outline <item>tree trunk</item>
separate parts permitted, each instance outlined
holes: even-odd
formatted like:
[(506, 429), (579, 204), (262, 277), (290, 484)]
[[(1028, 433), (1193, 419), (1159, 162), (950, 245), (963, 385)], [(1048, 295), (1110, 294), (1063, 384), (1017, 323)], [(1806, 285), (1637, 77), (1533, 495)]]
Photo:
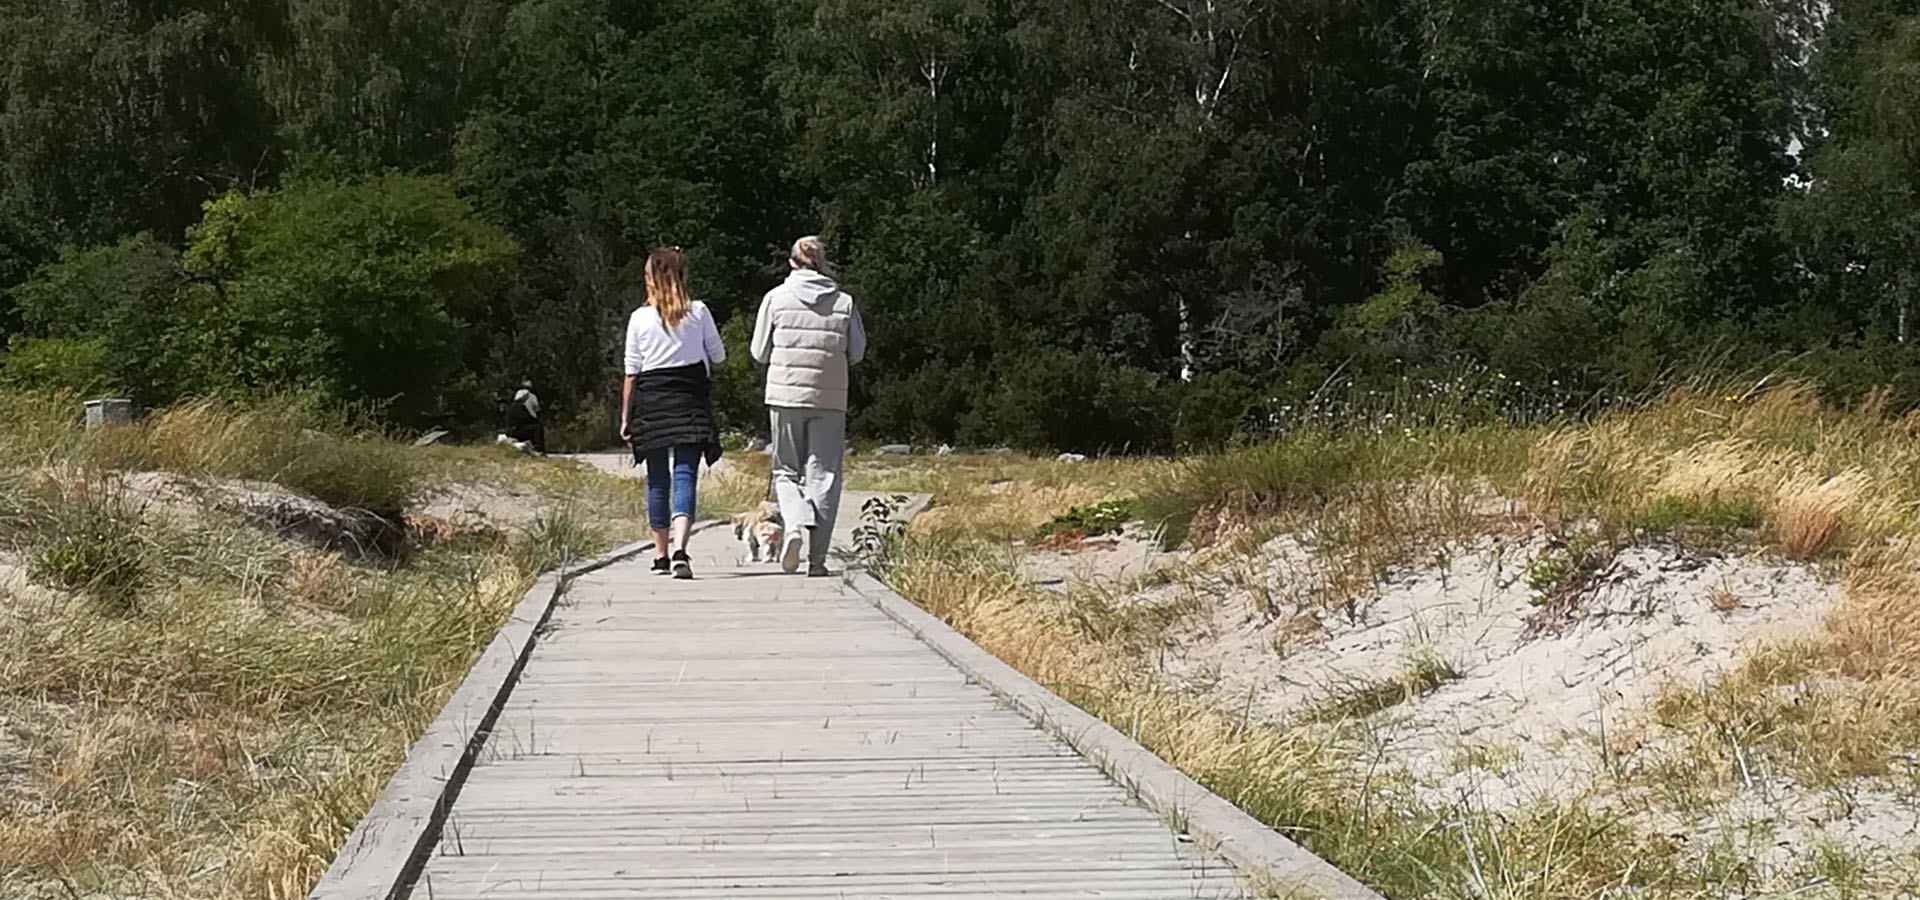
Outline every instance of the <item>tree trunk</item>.
[(1907, 343), (1909, 335), (1909, 317), (1911, 301), (1915, 287), (1915, 279), (1913, 273), (1903, 273), (1896, 283), (1897, 327), (1897, 342), (1903, 344)]
[(1180, 295), (1177, 302), (1178, 314), (1178, 338), (1181, 363), (1180, 377), (1182, 382), (1189, 383), (1194, 380), (1196, 373), (1194, 344), (1191, 323), (1191, 311), (1189, 302), (1184, 295)]

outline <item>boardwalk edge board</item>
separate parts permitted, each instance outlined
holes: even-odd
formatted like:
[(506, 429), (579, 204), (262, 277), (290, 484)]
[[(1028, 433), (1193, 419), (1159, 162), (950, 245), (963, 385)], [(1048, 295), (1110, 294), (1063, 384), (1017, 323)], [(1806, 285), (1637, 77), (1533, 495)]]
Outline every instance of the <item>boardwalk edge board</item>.
[(967, 675), (1048, 732), (1054, 734), (1136, 796), (1159, 817), (1194, 839), (1201, 849), (1218, 855), (1237, 867), (1255, 889), (1272, 896), (1308, 900), (1383, 900), (1380, 895), (1217, 795), (1108, 724), (1059, 697), (982, 648), (864, 571), (850, 579), (853, 589)]
[[(410, 891), (412, 881), (431, 854), (444, 820), (547, 622), (573, 580), (645, 553), (652, 545), (651, 539), (629, 544), (591, 562), (542, 575), (528, 591), (439, 714), (413, 746), (377, 801), (348, 837), (308, 900), (403, 900)], [(718, 521), (696, 525), (696, 532), (718, 526)]]

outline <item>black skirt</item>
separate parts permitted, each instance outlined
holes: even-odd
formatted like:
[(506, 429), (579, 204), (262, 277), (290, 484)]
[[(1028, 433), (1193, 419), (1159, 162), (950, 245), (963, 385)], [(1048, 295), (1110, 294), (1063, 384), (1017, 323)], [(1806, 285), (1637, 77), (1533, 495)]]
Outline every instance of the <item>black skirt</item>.
[(627, 413), (628, 437), (637, 463), (649, 452), (665, 448), (688, 445), (700, 446), (709, 465), (720, 460), (722, 452), (712, 401), (712, 384), (705, 363), (647, 371), (636, 376)]

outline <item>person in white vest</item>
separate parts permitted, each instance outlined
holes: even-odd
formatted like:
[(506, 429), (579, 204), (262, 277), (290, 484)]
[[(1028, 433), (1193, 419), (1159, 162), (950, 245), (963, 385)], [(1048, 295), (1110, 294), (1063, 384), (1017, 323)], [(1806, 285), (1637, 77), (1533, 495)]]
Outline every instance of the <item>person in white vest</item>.
[(765, 295), (757, 317), (750, 355), (768, 368), (765, 401), (770, 410), (774, 491), (786, 529), (780, 560), (785, 572), (797, 572), (804, 535), (810, 577), (830, 576), (826, 561), (842, 489), (850, 366), (863, 360), (867, 341), (854, 298), (839, 287), (821, 239), (810, 235), (793, 244), (788, 279)]

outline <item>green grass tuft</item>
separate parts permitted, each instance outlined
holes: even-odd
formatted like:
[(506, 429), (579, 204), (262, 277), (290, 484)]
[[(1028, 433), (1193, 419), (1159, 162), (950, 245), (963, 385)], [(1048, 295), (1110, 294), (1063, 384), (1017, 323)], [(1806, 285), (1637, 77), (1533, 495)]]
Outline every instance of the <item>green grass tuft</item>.
[(561, 509), (537, 517), (523, 544), (520, 555), (522, 571), (530, 574), (554, 570), (591, 557), (607, 549), (610, 544), (608, 537), (569, 509)]
[(1399, 678), (1352, 685), (1303, 715), (1301, 720), (1312, 722), (1334, 722), (1351, 719), (1360, 719), (1425, 696), (1464, 677), (1464, 673), (1449, 661), (1423, 653), (1413, 658)]
[(65, 481), (49, 478), (24, 499), (18, 512), (7, 518), (11, 541), (25, 548), (29, 574), (37, 581), (59, 589), (86, 593), (119, 611), (131, 611), (136, 605), (138, 591), (147, 577), (146, 542), (137, 516), (117, 493), (100, 483), (86, 480)]
[(1724, 552), (1753, 541), (1766, 522), (1766, 514), (1751, 497), (1705, 498), (1669, 497), (1661, 498), (1628, 511), (1623, 523), (1633, 534), (1662, 536), (1681, 546), (1704, 552)]

